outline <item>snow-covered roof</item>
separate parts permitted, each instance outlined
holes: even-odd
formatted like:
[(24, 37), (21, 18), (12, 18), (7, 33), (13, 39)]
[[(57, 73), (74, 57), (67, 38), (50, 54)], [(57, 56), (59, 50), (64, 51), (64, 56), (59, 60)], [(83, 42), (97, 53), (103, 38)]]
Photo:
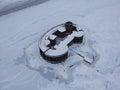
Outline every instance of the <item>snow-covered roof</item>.
[(56, 44), (55, 49), (49, 49), (45, 54), (48, 56), (56, 57), (60, 56), (64, 54), (68, 51), (68, 47), (66, 46), (61, 45), (57, 46)]
[(50, 42), (49, 40), (45, 40), (45, 44), (46, 46), (51, 43)]
[(51, 40), (53, 40), (57, 37), (54, 35), (50, 35), (49, 38)]
[(63, 32), (65, 31), (65, 28), (64, 27), (60, 27), (59, 29), (58, 27), (58, 31)]
[(73, 34), (72, 35), (76, 37), (80, 37), (84, 35), (84, 32), (82, 31), (77, 31), (79, 32), (73, 31)]

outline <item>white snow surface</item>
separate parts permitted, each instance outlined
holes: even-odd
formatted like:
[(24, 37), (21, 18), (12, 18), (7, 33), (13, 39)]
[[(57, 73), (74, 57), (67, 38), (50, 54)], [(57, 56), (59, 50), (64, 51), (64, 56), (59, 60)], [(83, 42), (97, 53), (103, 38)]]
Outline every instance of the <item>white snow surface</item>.
[(37, 5), (46, 1), (49, 1), (47, 0), (0, 0), (0, 16), (8, 14), (22, 9), (32, 6)]
[[(24, 9), (18, 12), (12, 13), (8, 15), (2, 16), (0, 18), (0, 90), (120, 90), (120, 53), (120, 25), (120, 0), (65, 0), (51, 0), (51, 1), (43, 3), (39, 5), (30, 8)], [(65, 22), (70, 20), (80, 25), (82, 29), (86, 29), (90, 38), (89, 42), (99, 55), (99, 59), (94, 65), (90, 66), (83, 63), (78, 66), (72, 71), (72, 75), (73, 79), (69, 83), (61, 82), (55, 79), (50, 80), (42, 76), (40, 72), (29, 68), (26, 64), (26, 59), (24, 54), (24, 50), (32, 44), (36, 43), (44, 34), (49, 29), (54, 26)], [(73, 60), (78, 59), (76, 58), (78, 57), (70, 59)], [(3, 1), (1, 0), (0, 3)]]

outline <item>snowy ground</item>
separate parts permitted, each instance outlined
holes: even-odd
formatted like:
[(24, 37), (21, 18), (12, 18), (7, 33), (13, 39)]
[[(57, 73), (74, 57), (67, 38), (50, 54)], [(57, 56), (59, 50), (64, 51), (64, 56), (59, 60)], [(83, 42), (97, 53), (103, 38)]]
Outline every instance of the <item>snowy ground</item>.
[[(70, 0), (53, 0), (46, 2), (36, 6), (32, 7), (7, 15), (0, 17), (0, 90), (62, 90), (116, 90), (120, 90), (120, 85), (119, 87), (120, 79), (120, 44), (119, 39), (120, 41), (120, 10), (119, 12), (120, 6), (120, 1), (118, 0)], [(99, 53), (100, 57), (94, 66), (90, 66), (83, 64), (75, 68), (72, 75), (74, 80), (68, 83), (61, 82), (61, 83), (56, 80), (49, 80), (41, 75), (40, 72), (31, 69), (26, 66), (26, 62), (24, 54), (24, 49), (28, 47), (35, 42), (50, 28), (58, 24), (63, 23), (70, 20), (82, 26), (80, 27), (87, 29), (89, 33), (90, 38), (92, 41), (95, 50)]]
[(22, 9), (32, 6), (37, 5), (44, 2), (49, 1), (47, 0), (0, 0), (0, 16), (8, 14)]

